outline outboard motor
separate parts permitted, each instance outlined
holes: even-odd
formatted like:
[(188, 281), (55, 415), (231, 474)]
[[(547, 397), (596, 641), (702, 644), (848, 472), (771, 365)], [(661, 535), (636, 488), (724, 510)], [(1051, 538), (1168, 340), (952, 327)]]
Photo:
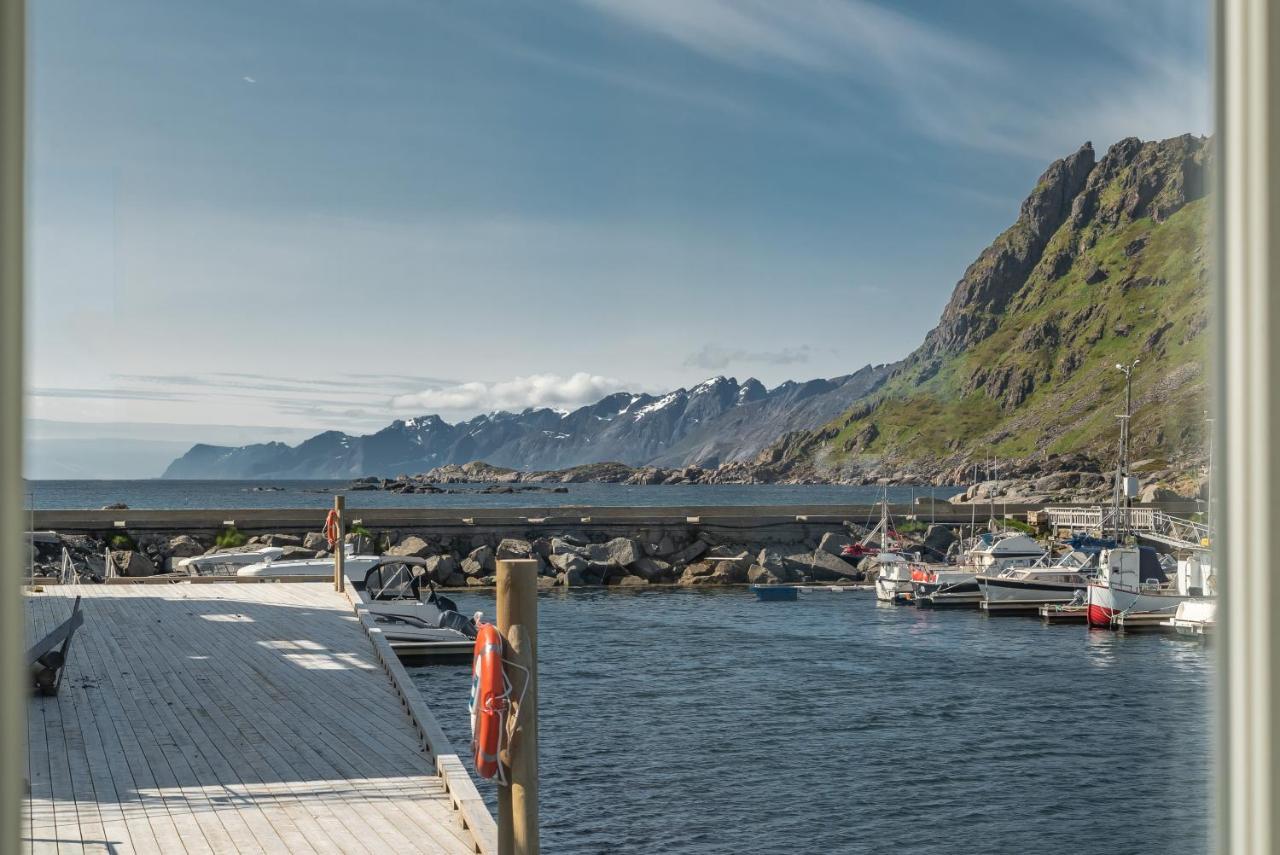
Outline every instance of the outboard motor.
[(472, 618), (462, 615), (454, 609), (447, 610), (442, 608), (438, 620), (438, 628), (449, 629), (456, 631), (473, 640), (477, 637), (478, 629), (475, 622)]
[(430, 583), (430, 592), (426, 602), (437, 607), (440, 611), (458, 611), (458, 607), (455, 601), (437, 592), (434, 583)]

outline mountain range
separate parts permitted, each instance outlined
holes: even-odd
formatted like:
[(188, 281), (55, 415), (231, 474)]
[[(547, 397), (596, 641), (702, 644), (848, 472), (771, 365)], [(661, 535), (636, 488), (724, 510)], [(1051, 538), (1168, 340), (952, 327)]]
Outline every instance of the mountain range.
[(616, 461), (632, 465), (708, 465), (749, 460), (784, 433), (816, 427), (835, 417), (876, 388), (888, 376), (889, 366), (867, 366), (852, 374), (836, 378), (784, 383), (770, 390), (753, 378), (741, 383), (719, 375), (690, 389), (678, 389), (664, 395), (617, 393), (567, 413), (545, 408), (486, 414), (452, 424), (435, 415), (398, 420), (376, 433), (359, 436), (333, 431), (321, 433), (297, 445), (274, 442), (235, 447), (197, 444), (166, 468), (165, 478), (211, 479), (387, 477), (476, 460), (526, 470), (552, 469), (604, 461)]
[(1015, 221), (984, 250), (959, 279), (935, 329), (900, 363), (864, 367), (851, 375), (766, 388), (757, 381), (721, 377), (661, 396), (619, 393), (566, 414), (546, 409), (493, 413), (452, 425), (435, 416), (397, 421), (373, 435), (322, 433), (296, 446), (274, 443), (234, 447), (197, 445), (169, 466), (166, 478), (283, 478), (391, 476), (477, 460), (524, 470), (544, 470), (612, 460), (635, 466), (718, 466), (724, 478), (767, 481), (932, 480), (939, 483), (966, 483), (976, 462), (995, 457), (1007, 462), (1005, 472), (1098, 471), (1116, 460), (1117, 414), (1124, 412), (1125, 378), (1117, 366), (1134, 364), (1131, 452), (1150, 472), (1189, 473), (1200, 467), (1206, 445), (1209, 290), (1206, 181), (1211, 155), (1210, 139), (1186, 135), (1161, 141), (1120, 140), (1099, 160), (1090, 142), (1047, 167), (1025, 200)]

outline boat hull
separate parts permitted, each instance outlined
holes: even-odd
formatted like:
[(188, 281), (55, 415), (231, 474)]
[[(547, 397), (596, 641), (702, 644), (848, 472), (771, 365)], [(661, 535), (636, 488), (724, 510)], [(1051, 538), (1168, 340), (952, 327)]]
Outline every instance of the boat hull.
[(1025, 606), (1029, 608), (1043, 605), (1071, 603), (1084, 588), (1084, 584), (1050, 582), (1031, 580), (992, 578), (981, 578), (979, 582), (983, 600), (989, 604), (1000, 606)]
[(1097, 584), (1090, 584), (1088, 588), (1088, 622), (1091, 626), (1109, 628), (1113, 627), (1117, 617), (1123, 614), (1165, 614), (1172, 618), (1178, 605), (1187, 600), (1188, 596), (1165, 592), (1145, 591), (1118, 588)]

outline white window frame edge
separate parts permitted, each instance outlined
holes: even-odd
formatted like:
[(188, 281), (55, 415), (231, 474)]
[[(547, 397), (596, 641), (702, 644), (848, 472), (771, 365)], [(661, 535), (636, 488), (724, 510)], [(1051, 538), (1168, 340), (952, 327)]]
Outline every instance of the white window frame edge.
[(24, 679), (24, 614), (20, 580), (25, 565), (22, 456), (24, 251), (26, 103), (25, 62), (26, 29), (25, 0), (0, 0), (0, 577), (6, 581), (0, 589), (0, 787), (0, 854), (19, 852), (27, 752), (25, 718), (28, 680)]
[(1218, 0), (1215, 41), (1217, 142), (1216, 245), (1217, 276), (1215, 373), (1216, 451), (1222, 461), (1220, 531), (1223, 591), (1216, 728), (1218, 781), (1217, 846), (1220, 852), (1267, 853), (1280, 851), (1272, 819), (1277, 806), (1280, 682), (1273, 669), (1280, 663), (1280, 616), (1274, 563), (1280, 555), (1280, 505), (1273, 500), (1280, 487), (1280, 456), (1273, 451), (1280, 434), (1280, 318), (1280, 301), (1271, 297), (1280, 246), (1280, 111), (1275, 96), (1280, 92), (1280, 11), (1267, 0)]
[[(1270, 497), (1280, 481), (1280, 459), (1269, 451), (1273, 430), (1280, 425), (1280, 399), (1269, 382), (1280, 370), (1280, 302), (1269, 299), (1274, 255), (1280, 248), (1280, 110), (1271, 110), (1270, 83), (1280, 92), (1280, 60), (1273, 61), (1273, 46), (1280, 50), (1280, 10), (1273, 16), (1267, 0), (1219, 0), (1216, 18), (1216, 192), (1217, 250), (1215, 401), (1217, 458), (1222, 461), (1218, 487), (1223, 594), (1218, 715), (1218, 849), (1223, 852), (1280, 852), (1272, 827), (1280, 768), (1276, 754), (1280, 682), (1272, 677), (1272, 662), (1280, 662), (1280, 625), (1270, 563), (1280, 552), (1280, 516)], [(0, 0), (0, 572), (8, 581), (0, 603), (0, 855), (18, 852), (24, 771), (26, 694), (22, 658), (24, 634), (20, 578), (23, 566), (22, 451), (25, 96), (25, 0)]]

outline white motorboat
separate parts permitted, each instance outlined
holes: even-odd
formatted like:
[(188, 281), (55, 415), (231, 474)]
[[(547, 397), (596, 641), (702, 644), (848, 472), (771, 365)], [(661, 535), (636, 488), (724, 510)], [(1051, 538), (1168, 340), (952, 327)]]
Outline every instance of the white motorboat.
[(1040, 544), (1028, 535), (1017, 532), (989, 532), (981, 535), (961, 554), (958, 564), (948, 567), (918, 567), (913, 578), (913, 594), (917, 605), (925, 606), (960, 605), (975, 606), (983, 597), (977, 578), (982, 575), (996, 575), (1008, 569), (1031, 566), (1044, 560), (1048, 553)]
[(237, 552), (223, 552), (180, 559), (174, 566), (180, 572), (184, 572), (192, 576), (236, 575), (239, 569), (279, 558), (284, 553), (281, 547), (265, 547), (257, 550)]
[[(293, 559), (282, 561), (269, 557), (248, 566), (243, 566), (236, 570), (235, 576), (242, 577), (273, 579), (292, 577), (332, 577), (334, 572), (334, 558)], [(344, 563), (346, 575), (351, 579), (362, 578), (365, 572), (382, 560), (382, 556), (374, 555), (358, 555), (349, 553), (345, 556)]]
[(1086, 589), (1091, 578), (1093, 558), (1084, 552), (1071, 551), (1053, 563), (1040, 563), (1027, 566), (1011, 566), (997, 572), (977, 575), (977, 580), (985, 606), (989, 611), (1035, 609), (1042, 605), (1072, 602)]
[(912, 572), (913, 566), (904, 555), (893, 552), (883, 551), (874, 556), (873, 561), (877, 568), (875, 579), (875, 587), (877, 599), (884, 602), (903, 603), (910, 602), (912, 595)]

